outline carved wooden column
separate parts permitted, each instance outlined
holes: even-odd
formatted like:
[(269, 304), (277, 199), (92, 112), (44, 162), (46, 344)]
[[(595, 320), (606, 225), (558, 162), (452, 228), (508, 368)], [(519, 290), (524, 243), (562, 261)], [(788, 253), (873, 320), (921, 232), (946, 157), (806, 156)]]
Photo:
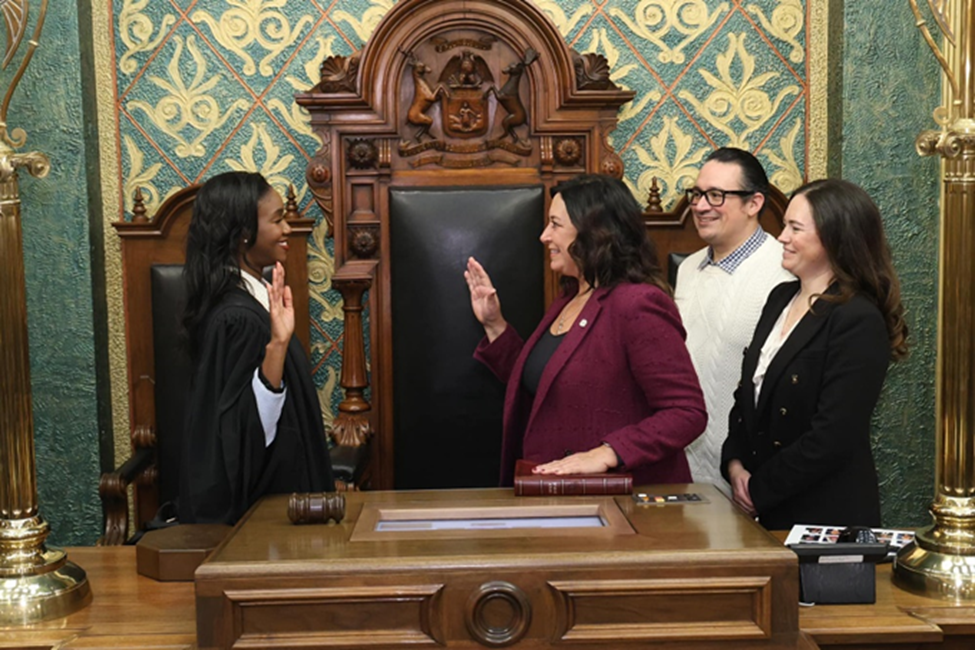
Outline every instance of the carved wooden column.
[(333, 433), (336, 444), (357, 447), (366, 443), (372, 431), (367, 417), (371, 407), (364, 393), (369, 384), (366, 365), (363, 326), (363, 294), (371, 287), (370, 270), (362, 267), (370, 263), (349, 263), (333, 279), (333, 284), (340, 290), (343, 297), (344, 331), (343, 361), (340, 379), (340, 384), (346, 393), (338, 408), (339, 412), (333, 424)]
[(975, 599), (975, 338), (972, 333), (975, 319), (975, 130), (975, 1), (928, 0), (936, 21), (949, 46), (947, 58), (934, 41), (922, 17), (916, 0), (910, 1), (922, 33), (943, 68), (950, 91), (950, 104), (934, 112), (943, 129), (923, 132), (915, 142), (920, 155), (939, 155), (943, 160), (944, 195), (941, 216), (941, 262), (938, 327), (936, 493), (931, 509), (935, 524), (917, 533), (916, 544), (903, 548), (894, 562), (894, 579), (901, 587), (955, 599)]

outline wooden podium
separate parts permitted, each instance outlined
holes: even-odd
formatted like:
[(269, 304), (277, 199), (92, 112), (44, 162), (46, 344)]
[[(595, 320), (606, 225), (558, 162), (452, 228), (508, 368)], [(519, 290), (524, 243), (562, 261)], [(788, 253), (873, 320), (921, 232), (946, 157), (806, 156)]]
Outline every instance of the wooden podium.
[[(347, 517), (341, 524), (294, 526), (287, 519), (287, 496), (273, 497), (259, 503), (196, 573), (197, 630), (199, 647), (440, 648), (527, 647), (618, 648), (654, 644), (654, 648), (816, 648), (798, 629), (798, 576), (796, 555), (736, 509), (710, 485), (679, 485), (644, 489), (655, 494), (693, 492), (701, 495), (701, 502), (641, 505), (628, 495), (612, 497), (517, 498), (504, 489), (347, 493)], [(552, 516), (566, 519), (556, 527), (535, 527), (528, 519), (551, 522)], [(469, 529), (456, 529), (457, 521), (467, 519)]]

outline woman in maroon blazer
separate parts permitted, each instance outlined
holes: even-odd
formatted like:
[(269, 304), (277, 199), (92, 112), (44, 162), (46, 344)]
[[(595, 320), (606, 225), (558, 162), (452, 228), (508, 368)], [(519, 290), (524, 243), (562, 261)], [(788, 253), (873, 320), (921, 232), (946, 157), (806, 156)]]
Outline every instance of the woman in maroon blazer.
[(626, 471), (632, 473), (637, 484), (691, 482), (684, 448), (703, 431), (707, 419), (702, 393), (684, 343), (685, 333), (641, 218), (641, 209), (623, 183), (609, 176), (583, 175), (553, 188), (548, 223), (540, 238), (549, 251), (551, 269), (561, 274), (563, 290), (526, 343), (504, 319), (496, 291), (483, 267), (471, 257), (465, 273), (475, 315), (484, 327), (486, 336), (474, 354), (506, 384), (501, 484), (512, 485), (515, 460), (523, 458), (540, 463), (536, 473), (569, 474)]

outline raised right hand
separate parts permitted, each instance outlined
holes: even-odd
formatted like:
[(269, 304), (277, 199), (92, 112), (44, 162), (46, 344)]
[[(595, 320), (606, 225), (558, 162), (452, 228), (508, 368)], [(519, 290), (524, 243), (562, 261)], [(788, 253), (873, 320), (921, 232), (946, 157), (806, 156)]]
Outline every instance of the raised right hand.
[(285, 275), (284, 268), (281, 263), (277, 262), (274, 268), (271, 283), (266, 283), (268, 294), (271, 337), (265, 348), (265, 354), (261, 366), (261, 371), (268, 382), (275, 388), (279, 387), (283, 379), (284, 366), (287, 348), (295, 327), (295, 314), (292, 294), (290, 288), (285, 283)]
[(475, 316), (482, 325), (489, 340), (493, 342), (506, 329), (507, 324), (503, 317), (497, 292), (483, 266), (472, 257), (469, 257), (464, 275), (470, 291), (472, 309)]
[(285, 283), (285, 274), (284, 267), (280, 262), (276, 262), (273, 270), (271, 283), (266, 283), (269, 300), (269, 312), (271, 328), (272, 340), (283, 343), (287, 345), (290, 340), (295, 328), (295, 314), (291, 289)]

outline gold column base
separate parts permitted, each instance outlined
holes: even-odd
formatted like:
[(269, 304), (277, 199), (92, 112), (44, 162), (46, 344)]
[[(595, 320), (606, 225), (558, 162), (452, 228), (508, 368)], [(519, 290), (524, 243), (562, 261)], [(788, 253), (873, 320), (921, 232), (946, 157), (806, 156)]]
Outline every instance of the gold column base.
[(49, 528), (39, 515), (30, 518), (13, 520), (7, 519), (0, 520), (0, 627), (27, 625), (50, 619), (64, 617), (88, 605), (92, 596), (84, 570), (67, 560), (66, 554), (59, 549), (46, 547), (43, 543)]
[(893, 581), (895, 585), (918, 594), (959, 601), (975, 601), (975, 548), (939, 544), (933, 540), (949, 538), (951, 531), (946, 531), (937, 524), (918, 533), (916, 541), (903, 547), (896, 556), (893, 567)]

